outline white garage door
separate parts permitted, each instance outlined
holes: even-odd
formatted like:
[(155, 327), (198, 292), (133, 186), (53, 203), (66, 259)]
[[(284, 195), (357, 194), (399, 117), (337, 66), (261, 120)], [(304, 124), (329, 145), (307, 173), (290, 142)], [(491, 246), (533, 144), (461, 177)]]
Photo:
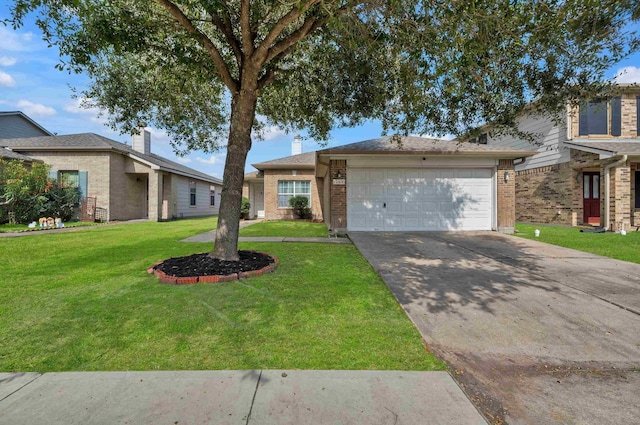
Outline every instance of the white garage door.
[(347, 185), (347, 228), (352, 231), (473, 230), (492, 230), (492, 169), (484, 168), (438, 169), (356, 169), (350, 168), (348, 172)]

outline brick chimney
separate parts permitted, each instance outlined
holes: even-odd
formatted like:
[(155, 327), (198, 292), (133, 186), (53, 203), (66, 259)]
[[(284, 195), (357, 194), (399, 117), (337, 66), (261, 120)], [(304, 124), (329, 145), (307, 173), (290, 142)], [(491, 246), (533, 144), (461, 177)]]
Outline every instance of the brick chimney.
[(132, 133), (132, 148), (137, 151), (144, 154), (150, 154), (151, 133), (146, 129), (146, 122), (139, 122), (137, 132)]
[(296, 134), (292, 143), (292, 155), (297, 155), (302, 154), (302, 142), (300, 136)]

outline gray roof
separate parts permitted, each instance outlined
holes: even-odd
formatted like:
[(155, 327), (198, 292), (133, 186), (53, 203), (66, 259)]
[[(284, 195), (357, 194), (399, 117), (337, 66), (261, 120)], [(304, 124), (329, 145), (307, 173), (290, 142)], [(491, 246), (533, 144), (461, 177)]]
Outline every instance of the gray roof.
[(629, 154), (636, 155), (640, 154), (640, 140), (636, 141), (611, 141), (607, 140), (605, 141), (565, 141), (564, 143), (570, 147), (580, 150), (580, 148), (586, 148), (600, 150), (617, 154)]
[(321, 154), (351, 154), (374, 153), (399, 154), (415, 153), (444, 155), (453, 154), (482, 154), (494, 156), (515, 157), (534, 155), (536, 152), (531, 151), (515, 150), (509, 147), (454, 141), (450, 141), (409, 136), (388, 136), (330, 148), (318, 151)]
[(0, 147), (0, 158), (12, 160), (19, 160), (27, 162), (41, 162), (40, 160), (34, 159), (29, 157), (5, 148), (1, 146)]
[(315, 152), (305, 153), (276, 159), (269, 161), (260, 163), (252, 164), (254, 167), (260, 170), (267, 169), (302, 168), (307, 168), (311, 169), (315, 168)]
[(144, 154), (135, 150), (131, 147), (124, 144), (93, 133), (82, 133), (69, 135), (36, 137), (13, 139), (2, 139), (1, 144), (10, 148), (15, 151), (82, 151), (93, 150), (98, 151), (113, 150), (129, 156), (133, 156), (157, 166), (162, 170), (201, 179), (207, 181), (218, 184), (222, 184), (221, 180), (209, 175), (185, 166), (152, 153), (148, 154)]

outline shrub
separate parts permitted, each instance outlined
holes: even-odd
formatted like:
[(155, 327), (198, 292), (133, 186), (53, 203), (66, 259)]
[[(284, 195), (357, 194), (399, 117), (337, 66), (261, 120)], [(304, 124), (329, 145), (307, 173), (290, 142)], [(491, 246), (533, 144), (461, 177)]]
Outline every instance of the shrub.
[(248, 198), (244, 197), (242, 198), (241, 209), (241, 217), (247, 217), (250, 211), (250, 202)]
[(79, 193), (77, 188), (56, 186), (53, 180), (48, 177), (49, 166), (42, 163), (33, 163), (29, 170), (21, 161), (0, 161), (0, 224), (9, 220), (9, 213), (14, 213), (16, 222), (21, 223), (28, 223), (37, 220), (41, 217), (58, 217), (65, 221), (70, 221), (79, 202)]
[(311, 210), (308, 205), (309, 201), (307, 197), (303, 196), (295, 196), (289, 199), (289, 203), (290, 207), (294, 209), (299, 218), (303, 219), (311, 217)]

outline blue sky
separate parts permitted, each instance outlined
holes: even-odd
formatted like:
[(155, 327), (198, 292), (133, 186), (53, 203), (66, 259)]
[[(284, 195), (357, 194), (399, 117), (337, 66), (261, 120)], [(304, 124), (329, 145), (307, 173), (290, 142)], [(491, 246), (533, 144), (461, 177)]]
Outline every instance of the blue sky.
[[(54, 68), (59, 61), (57, 49), (49, 48), (41, 38), (41, 33), (32, 20), (28, 20), (23, 27), (15, 31), (11, 28), (0, 25), (0, 111), (21, 110), (49, 131), (59, 134), (93, 132), (118, 141), (130, 143), (130, 136), (117, 133), (104, 125), (104, 120), (97, 117), (97, 111), (80, 108), (78, 100), (73, 99), (71, 86), (81, 90), (88, 82), (87, 76), (58, 71)], [(223, 149), (214, 155), (196, 151), (181, 159), (173, 153), (166, 134), (160, 129), (152, 129), (152, 152), (181, 163), (222, 179), (225, 153)], [(265, 135), (265, 140), (255, 140), (247, 161), (247, 171), (253, 170), (250, 164), (269, 160), (290, 155), (293, 136), (277, 128), (269, 128)], [(333, 130), (328, 146), (334, 146), (379, 137), (381, 133), (381, 123), (373, 121), (358, 127)], [(640, 82), (640, 53), (636, 53), (609, 70), (608, 77), (615, 77), (622, 69), (626, 71), (619, 80), (625, 82)], [(0, 4), (0, 20), (9, 17), (9, 2), (2, 0)], [(311, 140), (304, 140), (303, 152), (315, 151), (319, 146)]]

